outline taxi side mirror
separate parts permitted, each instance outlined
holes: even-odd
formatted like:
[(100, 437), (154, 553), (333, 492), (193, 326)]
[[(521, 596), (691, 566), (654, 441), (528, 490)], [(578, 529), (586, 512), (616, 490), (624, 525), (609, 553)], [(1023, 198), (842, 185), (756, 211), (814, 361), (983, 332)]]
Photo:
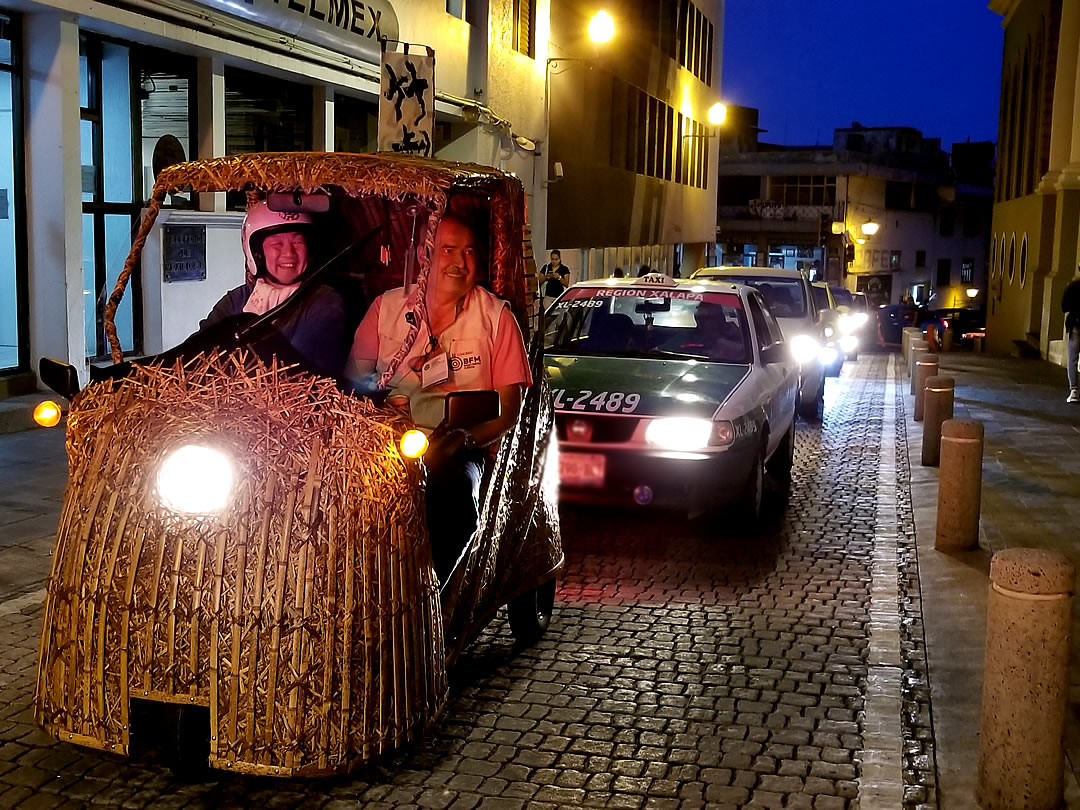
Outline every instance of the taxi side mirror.
[(69, 400), (73, 399), (80, 391), (80, 385), (77, 370), (73, 365), (42, 356), (39, 362), (39, 376), (42, 383), (63, 397)]
[(498, 418), (501, 414), (501, 400), (498, 392), (494, 390), (480, 390), (478, 391), (461, 391), (451, 392), (446, 396), (444, 410), (444, 422), (449, 429), (469, 428)]
[(773, 364), (785, 361), (790, 358), (786, 343), (782, 341), (778, 341), (768, 346), (762, 347), (761, 352), (761, 358), (764, 365)]

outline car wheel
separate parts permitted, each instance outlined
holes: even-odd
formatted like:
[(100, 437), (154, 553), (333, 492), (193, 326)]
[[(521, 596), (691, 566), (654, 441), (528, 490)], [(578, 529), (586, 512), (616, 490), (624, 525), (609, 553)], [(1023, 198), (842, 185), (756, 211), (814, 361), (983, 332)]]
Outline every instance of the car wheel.
[(208, 709), (197, 706), (176, 705), (171, 707), (167, 715), (164, 754), (167, 766), (179, 780), (192, 782), (204, 781), (209, 777), (210, 733), (210, 719)]
[(752, 529), (756, 527), (760, 521), (764, 491), (765, 461), (765, 452), (766, 442), (763, 441), (753, 466), (749, 473), (740, 503), (740, 519), (745, 528)]
[(541, 637), (549, 626), (553, 609), (556, 586), (556, 581), (552, 579), (523, 594), (508, 604), (508, 613), (511, 632), (518, 641), (524, 643), (532, 643)]
[(781, 443), (767, 463), (766, 468), (770, 475), (785, 483), (790, 481), (794, 460), (795, 436), (795, 420), (793, 416), (791, 424)]
[(820, 415), (823, 411), (823, 405), (824, 383), (816, 396), (812, 400), (808, 401), (800, 397), (798, 409), (799, 415), (805, 420), (809, 422), (816, 422), (820, 421)]

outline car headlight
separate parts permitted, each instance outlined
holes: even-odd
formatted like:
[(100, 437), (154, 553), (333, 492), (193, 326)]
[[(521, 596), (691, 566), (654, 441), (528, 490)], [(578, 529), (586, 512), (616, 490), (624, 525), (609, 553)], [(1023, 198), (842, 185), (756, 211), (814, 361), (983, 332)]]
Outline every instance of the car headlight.
[(834, 346), (830, 345), (821, 349), (819, 357), (823, 366), (831, 366), (838, 360), (839, 354), (837, 350)]
[(839, 342), (841, 349), (847, 353), (852, 353), (858, 348), (859, 342), (857, 336), (850, 334), (842, 337)]
[(220, 512), (228, 503), (233, 490), (234, 466), (228, 456), (218, 450), (200, 445), (185, 445), (171, 452), (162, 462), (157, 475), (157, 492), (164, 506), (175, 512), (187, 514), (202, 515)]
[(823, 330), (825, 338), (831, 338), (834, 334), (834, 330), (832, 326), (826, 325)]
[(673, 451), (691, 451), (700, 450), (708, 446), (713, 432), (713, 422), (707, 419), (688, 417), (670, 417), (657, 419), (650, 422), (646, 429), (645, 438), (650, 445)]
[(792, 354), (794, 358), (801, 366), (812, 361), (817, 358), (821, 349), (820, 343), (814, 338), (808, 335), (800, 334), (793, 337), (790, 343)]

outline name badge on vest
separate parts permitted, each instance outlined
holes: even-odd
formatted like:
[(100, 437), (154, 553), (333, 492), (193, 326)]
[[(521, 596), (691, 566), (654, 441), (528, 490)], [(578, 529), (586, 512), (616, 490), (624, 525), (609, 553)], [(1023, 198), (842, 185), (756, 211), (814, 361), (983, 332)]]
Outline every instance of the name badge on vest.
[(439, 351), (425, 362), (421, 370), (421, 384), (422, 388), (426, 389), (445, 382), (449, 379), (449, 367), (447, 355), (445, 351)]

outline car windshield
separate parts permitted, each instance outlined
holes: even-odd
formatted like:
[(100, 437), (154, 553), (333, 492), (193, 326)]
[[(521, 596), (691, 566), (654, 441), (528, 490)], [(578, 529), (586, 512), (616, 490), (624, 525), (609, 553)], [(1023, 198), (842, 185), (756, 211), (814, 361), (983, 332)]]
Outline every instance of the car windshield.
[(841, 306), (852, 307), (854, 303), (854, 297), (847, 289), (833, 287), (831, 290), (833, 297), (838, 307)]
[(713, 362), (742, 364), (751, 362), (752, 354), (746, 318), (741, 298), (735, 293), (702, 293), (679, 289), (656, 290), (627, 287), (594, 288), (571, 287), (553, 307), (546, 331), (546, 350), (558, 354), (652, 358), (698, 359)]
[(816, 306), (820, 310), (832, 309), (829, 299), (828, 290), (824, 287), (812, 286), (812, 292)]
[(852, 305), (853, 309), (864, 312), (867, 312), (869, 308), (866, 296), (862, 294), (852, 294)]
[(774, 317), (781, 318), (803, 318), (807, 312), (807, 303), (802, 282), (799, 278), (782, 277), (723, 275), (702, 277), (714, 278), (755, 287), (761, 293)]

